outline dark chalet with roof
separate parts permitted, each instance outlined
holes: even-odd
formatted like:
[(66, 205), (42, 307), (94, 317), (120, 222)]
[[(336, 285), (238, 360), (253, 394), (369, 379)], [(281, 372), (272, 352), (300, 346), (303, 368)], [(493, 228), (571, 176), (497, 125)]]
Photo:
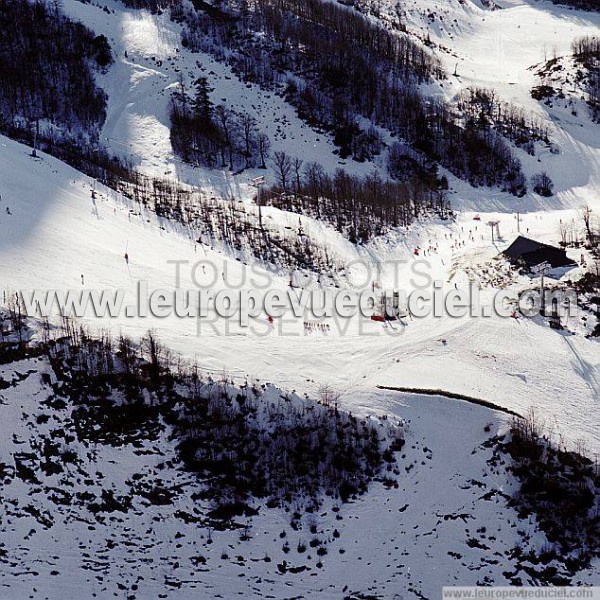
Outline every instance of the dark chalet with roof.
[(568, 258), (565, 250), (521, 236), (518, 236), (515, 240), (502, 254), (509, 259), (511, 263), (519, 266), (523, 266), (529, 269), (544, 262), (550, 264), (552, 268), (556, 268), (575, 265), (574, 261)]

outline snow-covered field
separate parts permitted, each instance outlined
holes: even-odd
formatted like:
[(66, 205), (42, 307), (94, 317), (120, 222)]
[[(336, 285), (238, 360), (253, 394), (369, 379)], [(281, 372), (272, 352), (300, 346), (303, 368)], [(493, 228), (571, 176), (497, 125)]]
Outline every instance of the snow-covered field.
[[(600, 354), (594, 341), (553, 331), (545, 324), (524, 319), (431, 317), (409, 321), (401, 334), (391, 334), (378, 323), (367, 323), (367, 331), (332, 326), (329, 332), (305, 334), (301, 326), (279, 329), (280, 324), (254, 328), (264, 336), (234, 327), (228, 336), (220, 320), (216, 329), (188, 318), (130, 318), (123, 314), (113, 320), (95, 319), (96, 328), (109, 327), (138, 337), (153, 328), (166, 345), (188, 357), (196, 357), (206, 369), (251, 375), (290, 388), (313, 393), (319, 385), (330, 384), (344, 392), (343, 403), (351, 409), (386, 408), (377, 396), (375, 385), (408, 386), (441, 389), (483, 398), (525, 413), (528, 406), (541, 408), (556, 432), (573, 442), (582, 437), (594, 451), (600, 447), (597, 405), (600, 387)], [(176, 277), (173, 261), (213, 260), (227, 272), (227, 283), (251, 278), (246, 266), (191, 241), (189, 233), (157, 221), (151, 213), (139, 214), (111, 191), (98, 188), (95, 201), (92, 197), (90, 180), (48, 156), (32, 160), (26, 147), (2, 138), (1, 171), (10, 177), (3, 185), (2, 200), (12, 213), (0, 215), (1, 280), (12, 290), (125, 289), (127, 302), (134, 305), (137, 280), (147, 281), (149, 290), (174, 289)], [(447, 288), (455, 287), (449, 275), (459, 265), (490, 259), (498, 253), (482, 224), (463, 217), (454, 224), (412, 228), (404, 242), (380, 252), (383, 260), (402, 259), (409, 263), (399, 273), (399, 284), (410, 287), (412, 250), (416, 245), (438, 244), (438, 252), (424, 258), (430, 260), (432, 277), (444, 281)], [(549, 228), (546, 219), (526, 215), (523, 225), (543, 239)], [(510, 230), (513, 215), (504, 216), (500, 226), (508, 243), (517, 233)], [(191, 267), (181, 268), (181, 288), (194, 289)], [(273, 288), (285, 290), (289, 281), (286, 277), (273, 277)], [(221, 279), (213, 286), (218, 290), (226, 286)]]

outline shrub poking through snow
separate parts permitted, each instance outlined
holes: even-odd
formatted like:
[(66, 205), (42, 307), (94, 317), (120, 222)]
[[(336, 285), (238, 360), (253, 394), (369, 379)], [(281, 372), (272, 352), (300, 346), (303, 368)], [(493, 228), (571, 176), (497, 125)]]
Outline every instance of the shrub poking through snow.
[[(516, 418), (512, 422), (509, 439), (500, 447), (512, 458), (511, 470), (521, 483), (521, 487), (510, 502), (525, 516), (534, 513), (541, 529), (545, 534), (550, 544), (546, 552), (554, 558), (560, 558), (570, 574), (590, 565), (591, 560), (600, 556), (600, 473), (597, 465), (585, 456), (585, 447), (577, 448), (576, 452), (556, 447), (544, 434), (543, 424), (533, 410), (524, 419)], [(549, 582), (565, 584), (553, 579), (553, 574), (548, 572)]]
[[(216, 526), (235, 525), (235, 518), (255, 516), (261, 499), (269, 507), (304, 507), (310, 512), (317, 510), (325, 497), (344, 502), (367, 491), (369, 484), (395, 462), (394, 452), (403, 446), (403, 428), (387, 419), (360, 418), (338, 409), (336, 393), (326, 386), (322, 389), (320, 402), (286, 393), (271, 385), (248, 381), (236, 385), (225, 373), (221, 378), (205, 377), (197, 366), (186, 367), (163, 347), (151, 331), (138, 347), (125, 337), (115, 341), (107, 334), (94, 338), (66, 318), (63, 327), (39, 347), (49, 357), (58, 381), (54, 388), (76, 405), (72, 415), (78, 438), (119, 446), (157, 439), (165, 426), (170, 427), (184, 467), (197, 475), (204, 488), (201, 499), (209, 501), (208, 521)], [(141, 490), (158, 503), (169, 502), (169, 495), (157, 490)], [(6, 340), (0, 350), (19, 343)]]

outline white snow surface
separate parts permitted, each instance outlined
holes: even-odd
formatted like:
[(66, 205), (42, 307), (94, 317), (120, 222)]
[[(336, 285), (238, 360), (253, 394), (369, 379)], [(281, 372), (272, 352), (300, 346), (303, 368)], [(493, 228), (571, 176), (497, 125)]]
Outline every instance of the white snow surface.
[[(238, 326), (228, 335), (205, 327), (199, 334), (195, 320), (118, 317), (109, 321), (88, 316), (83, 320), (94, 329), (108, 328), (138, 337), (153, 328), (165, 345), (213, 372), (226, 371), (241, 380), (247, 375), (313, 395), (323, 383), (340, 390), (342, 407), (360, 414), (392, 414), (410, 421), (406, 461), (416, 463), (400, 493), (378, 487), (352, 506), (341, 526), (329, 514), (322, 519), (326, 530), (343, 527), (338, 549), (334, 542), (320, 569), (284, 576), (274, 574), (273, 565), (286, 557), (281, 550), (277, 512), (261, 514), (255, 523), (252, 546), (240, 546), (236, 535), (216, 534), (211, 548), (204, 547), (193, 524), (185, 526), (170, 515), (139, 511), (129, 520), (90, 532), (59, 508), (52, 507), (61, 526), (44, 530), (22, 519), (2, 525), (6, 545), (18, 546), (24, 561), (33, 561), (40, 576), (22, 572), (18, 563), (2, 570), (0, 598), (45, 597), (114, 597), (116, 581), (131, 584), (139, 575), (141, 597), (157, 597), (170, 575), (189, 582), (178, 590), (168, 589), (168, 597), (260, 595), (340, 598), (343, 590), (379, 593), (389, 599), (412, 588), (436, 598), (442, 584), (473, 584), (486, 574), (501, 583), (507, 561), (485, 562), (483, 550), (464, 545), (472, 527), (459, 519), (439, 522), (441, 514), (471, 513), (495, 535), (498, 553), (517, 543), (516, 523), (541, 546), (544, 541), (529, 522), (521, 523), (500, 499), (481, 502), (482, 491), (461, 484), (484, 476), (486, 453), (477, 447), (506, 423), (506, 416), (459, 401), (383, 391), (377, 385), (437, 389), (478, 397), (523, 414), (532, 406), (543, 417), (553, 440), (573, 448), (581, 439), (590, 456), (600, 451), (600, 351), (597, 341), (551, 329), (539, 319), (430, 317), (409, 321), (401, 334), (371, 322), (361, 334), (352, 322), (348, 331), (304, 332), (301, 321), (286, 327), (256, 321), (264, 335), (252, 335)], [(473, 189), (451, 177), (453, 207), (459, 211), (455, 224), (426, 220), (357, 250), (328, 226), (302, 219), (342, 261), (365, 260), (373, 267), (387, 260), (406, 260), (397, 283), (410, 288), (415, 247), (438, 249), (427, 253), (431, 276), (443, 281), (446, 290), (480, 278), (484, 297), (507, 285), (522, 289), (538, 284), (525, 278), (487, 283), (485, 270), (497, 272), (493, 258), (517, 236), (515, 210), (521, 212), (521, 233), (556, 245), (559, 221), (579, 220), (578, 208), (585, 204), (600, 212), (600, 129), (584, 114), (540, 105), (529, 96), (545, 52), (567, 54), (572, 39), (600, 31), (600, 14), (566, 9), (542, 0), (497, 0), (498, 11), (467, 0), (414, 0), (402, 5), (413, 36), (430, 36), (449, 73), (458, 73), (431, 89), (451, 99), (470, 84), (494, 87), (502, 98), (537, 111), (547, 122), (561, 154), (540, 153), (535, 158), (518, 151), (528, 174), (548, 170), (558, 193), (548, 200), (531, 193), (521, 200), (489, 189)], [(93, 181), (43, 153), (33, 160), (28, 148), (0, 136), (0, 290), (123, 289), (131, 303), (137, 281), (146, 280), (150, 289), (174, 289), (174, 260), (212, 260), (235, 281), (247, 274), (247, 266), (194, 240), (194, 233), (157, 217), (100, 185), (92, 199)], [(309, 160), (318, 158), (329, 171), (339, 166), (361, 174), (374, 166), (340, 162), (330, 140), (304, 126), (282, 99), (243, 83), (210, 57), (179, 48), (179, 28), (165, 16), (127, 9), (111, 0), (91, 4), (62, 0), (67, 14), (108, 37), (117, 61), (98, 81), (109, 95), (108, 117), (101, 137), (112, 151), (131, 158), (143, 173), (164, 176), (249, 202), (251, 171), (236, 177), (226, 172), (190, 168), (175, 157), (169, 144), (167, 102), (180, 70), (197, 77), (199, 60), (214, 87), (213, 100), (252, 112), (277, 148)], [(1, 447), (8, 456), (16, 441), (30, 435), (21, 413), (35, 414), (43, 383), (34, 375), (4, 393), (0, 419), (11, 428)], [(122, 543), (104, 553), (103, 582), (82, 569), (81, 543), (93, 557), (111, 535), (121, 541), (156, 524), (147, 542), (153, 544), (150, 562), (132, 558)], [(153, 459), (124, 450), (102, 448), (96, 460), (117, 485)], [(485, 222), (499, 219), (503, 239), (493, 246)], [(205, 572), (192, 569), (190, 557), (201, 553), (210, 560)], [(219, 559), (225, 548), (230, 556), (246, 554), (246, 565)], [(23, 494), (13, 483), (4, 493), (4, 503)], [(490, 489), (510, 490), (511, 481), (486, 481)], [(282, 225), (298, 216), (265, 211)], [(272, 287), (287, 290), (288, 277), (277, 273)], [(182, 269), (182, 288), (194, 288), (188, 268)], [(18, 371), (49, 368), (36, 363), (19, 365)], [(450, 556), (449, 551), (460, 553), (472, 570)], [(27, 547), (21, 542), (31, 528), (37, 529)], [(420, 463), (426, 445), (434, 458)], [(582, 575), (582, 581), (598, 580), (594, 571)], [(382, 278), (386, 286), (393, 283), (389, 269)], [(487, 422), (494, 423), (491, 435), (482, 430)], [(582, 331), (578, 317), (569, 328)], [(57, 564), (63, 577), (49, 575)], [(384, 14), (394, 3), (380, 2)], [(578, 262), (580, 251), (569, 251)]]
[[(481, 445), (505, 426), (501, 415), (467, 403), (391, 393), (382, 396), (387, 411), (405, 419), (409, 436), (400, 464), (399, 489), (387, 489), (380, 483), (373, 484), (368, 494), (334, 512), (328, 502), (317, 515), (303, 517), (298, 531), (289, 527), (289, 515), (278, 509), (264, 509), (251, 520), (250, 541), (240, 541), (240, 531), (211, 531), (185, 519), (202, 513), (205, 503), (190, 496), (200, 489), (193, 476), (178, 468), (178, 459), (166, 429), (155, 441), (115, 446), (94, 442), (80, 442), (73, 433), (70, 405), (55, 410), (41, 404), (53, 392), (43, 377), (53, 380), (52, 369), (44, 359), (22, 361), (0, 367), (1, 380), (17, 383), (1, 393), (0, 420), (12, 433), (0, 442), (0, 461), (12, 461), (14, 456), (38, 455), (46, 440), (58, 442), (60, 450), (75, 452), (81, 462), (67, 465), (57, 474), (34, 473), (39, 481), (33, 485), (15, 476), (3, 484), (0, 532), (0, 596), (14, 600), (30, 598), (234, 598), (240, 596), (256, 598), (311, 598), (336, 599), (355, 592), (383, 598), (438, 596), (442, 585), (469, 584), (490, 580), (505, 583), (516, 562), (507, 555), (526, 538), (528, 546), (541, 551), (546, 541), (531, 518), (523, 519), (506, 506), (504, 494), (510, 494), (515, 483), (502, 469), (492, 472), (487, 462), (493, 451)], [(157, 507), (134, 493), (131, 507), (125, 511), (92, 513), (85, 505), (106, 491), (118, 498), (132, 494), (133, 481), (178, 491), (175, 502)], [(321, 558), (308, 543), (317, 537), (328, 550)], [(585, 584), (594, 581), (593, 573), (583, 573), (576, 579)], [(285, 562), (288, 569), (303, 569), (281, 573), (277, 567)], [(309, 532), (311, 521), (318, 533)], [(87, 501), (73, 500), (83, 494)]]

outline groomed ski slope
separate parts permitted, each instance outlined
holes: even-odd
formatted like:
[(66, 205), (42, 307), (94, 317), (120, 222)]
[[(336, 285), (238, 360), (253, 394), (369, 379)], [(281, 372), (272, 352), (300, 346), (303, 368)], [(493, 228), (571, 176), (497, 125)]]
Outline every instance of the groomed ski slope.
[[(229, 335), (223, 335), (227, 322), (220, 318), (217, 330), (188, 318), (135, 318), (95, 319), (90, 313), (85, 320), (97, 328), (121, 329), (137, 338), (154, 328), (165, 345), (213, 371), (260, 378), (283, 387), (311, 393), (325, 383), (342, 390), (344, 406), (355, 411), (387, 410), (385, 397), (374, 388), (381, 385), (442, 389), (483, 398), (522, 413), (534, 405), (550, 424), (554, 435), (573, 443), (583, 438), (591, 452), (600, 448), (598, 402), (600, 386), (600, 355), (596, 341), (557, 332), (534, 320), (506, 318), (429, 318), (409, 320), (401, 335), (391, 333), (380, 324), (370, 322), (361, 333), (352, 323), (346, 333), (332, 322), (330, 332), (304, 334), (302, 321), (293, 323), (278, 334), (281, 324), (256, 323), (257, 336), (233, 325)], [(173, 289), (176, 281), (173, 260), (213, 260), (227, 272), (228, 284), (243, 280), (245, 265), (193, 242), (193, 235), (129, 205), (124, 199), (98, 185), (96, 200), (91, 197), (92, 181), (47, 155), (34, 160), (27, 148), (2, 137), (0, 153), (2, 207), (0, 211), (0, 281), (13, 290), (125, 289), (127, 304), (134, 304), (137, 280), (147, 281), (149, 290)], [(363, 260), (403, 259), (409, 263), (398, 275), (400, 287), (409, 287), (414, 274), (410, 267), (414, 246), (426, 247), (431, 240), (438, 244), (439, 252), (431, 256), (431, 276), (444, 281), (447, 290), (465, 278), (454, 274), (457, 264), (465, 266), (498, 254), (480, 223), (473, 242), (466, 232), (476, 224), (465, 215), (454, 224), (431, 224), (410, 229), (402, 243), (365, 253)], [(522, 226), (530, 229), (531, 236), (544, 238), (554, 226), (557, 215), (551, 212), (546, 218), (526, 216)], [(498, 215), (507, 245), (515, 236), (513, 215)], [(188, 269), (182, 268), (180, 284), (183, 289), (195, 289)], [(273, 288), (287, 290), (288, 278), (274, 277)], [(358, 258), (358, 254), (348, 252), (347, 261)], [(214, 289), (223, 288), (223, 281), (216, 281)]]

